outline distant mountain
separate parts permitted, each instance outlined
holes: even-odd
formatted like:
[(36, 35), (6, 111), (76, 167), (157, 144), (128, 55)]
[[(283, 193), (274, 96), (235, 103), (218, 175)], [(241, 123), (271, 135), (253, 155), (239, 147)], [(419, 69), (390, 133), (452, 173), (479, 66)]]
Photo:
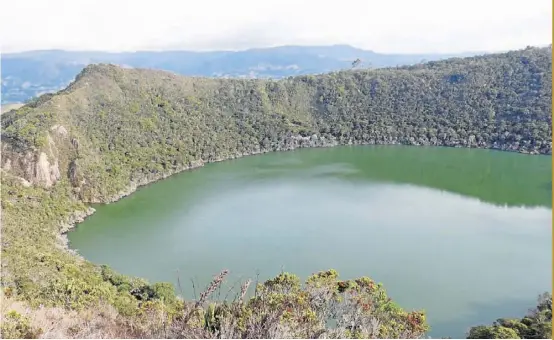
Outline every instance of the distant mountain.
[(363, 67), (372, 67), (377, 68), (401, 65), (410, 65), (426, 61), (474, 55), (478, 53), (452, 54), (382, 54), (345, 45), (331, 46), (286, 46), (235, 51), (196, 52), (191, 51), (137, 52), (113, 53), (106, 52), (50, 50), (5, 54), (1, 55), (2, 104), (22, 102), (45, 93), (56, 91), (67, 86), (84, 67), (93, 63), (109, 63), (127, 67), (149, 68), (169, 71), (183, 75), (215, 77), (264, 78), (281, 78), (295, 75), (324, 73), (349, 68), (354, 60), (360, 59)]

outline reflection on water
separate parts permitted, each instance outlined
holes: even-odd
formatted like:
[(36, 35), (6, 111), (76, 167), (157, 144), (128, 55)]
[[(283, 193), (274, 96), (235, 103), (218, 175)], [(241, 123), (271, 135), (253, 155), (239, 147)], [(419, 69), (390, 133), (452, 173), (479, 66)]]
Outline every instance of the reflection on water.
[[(361, 176), (368, 173), (380, 174), (381, 170), (370, 170), (357, 164), (359, 153), (350, 162), (343, 156), (337, 163), (318, 154), (310, 160), (310, 153), (289, 153), (284, 156), (263, 156), (216, 164), (157, 183), (115, 204), (100, 207), (97, 213), (70, 234), (71, 245), (93, 262), (106, 263), (124, 273), (144, 277), (154, 281), (176, 281), (177, 269), (183, 283), (194, 277), (202, 287), (224, 267), (231, 271), (230, 283), (239, 278), (268, 278), (283, 270), (296, 273), (305, 278), (315, 271), (336, 268), (344, 279), (367, 275), (383, 283), (392, 297), (403, 307), (425, 309), (433, 329), (431, 336), (463, 337), (467, 328), (478, 323), (489, 323), (501, 317), (520, 316), (532, 307), (538, 294), (551, 288), (551, 209), (544, 207), (509, 207), (498, 203), (493, 204), (447, 191), (428, 188), (400, 181), (383, 180), (377, 176)], [(192, 297), (192, 286), (183, 285), (185, 296)], [(367, 166), (387, 166), (377, 162), (369, 162)], [(405, 166), (404, 171), (409, 172), (418, 167)], [(293, 159), (278, 163), (280, 157)]]

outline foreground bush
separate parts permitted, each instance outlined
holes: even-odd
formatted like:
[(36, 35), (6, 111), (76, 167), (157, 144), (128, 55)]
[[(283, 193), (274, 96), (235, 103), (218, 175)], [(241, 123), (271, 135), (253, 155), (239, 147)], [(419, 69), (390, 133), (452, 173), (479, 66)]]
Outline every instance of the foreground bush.
[[(312, 274), (303, 285), (297, 276), (287, 273), (283, 273), (254, 287), (251, 280), (243, 282), (232, 299), (218, 300), (209, 299), (220, 288), (229, 271), (224, 271), (217, 275), (195, 301), (184, 301), (176, 297), (172, 286), (166, 283), (153, 285), (139, 284), (128, 278), (115, 273), (106, 267), (102, 267), (103, 276), (137, 301), (137, 309), (126, 315), (108, 304), (100, 303), (92, 308), (76, 311), (70, 308), (46, 307), (32, 309), (2, 293), (2, 338), (274, 338), (317, 338), (321, 339), (348, 338), (399, 338), (410, 339), (423, 338), (429, 330), (424, 311), (404, 311), (388, 297), (383, 286), (366, 277), (353, 280), (340, 280), (336, 271), (332, 270)], [(552, 297), (549, 292), (540, 296), (538, 306), (521, 319), (499, 319), (493, 325), (472, 327), (468, 335), (468, 339), (548, 339), (552, 330)]]
[(547, 339), (551, 338), (552, 332), (552, 295), (549, 293), (545, 293), (539, 297), (537, 307), (529, 312), (526, 316), (521, 319), (499, 319), (490, 326), (478, 326), (471, 329), (468, 335), (468, 339)]
[[(187, 302), (176, 300), (162, 287), (155, 286), (165, 294), (157, 298), (147, 297), (139, 305), (140, 312), (132, 316), (116, 315), (91, 311), (78, 313), (65, 309), (58, 309), (48, 312), (34, 311), (29, 318), (11, 310), (3, 315), (2, 338), (73, 337), (165, 338), (421, 338), (428, 330), (425, 315), (422, 311), (406, 312), (390, 299), (381, 285), (366, 277), (349, 281), (340, 281), (336, 271), (330, 270), (312, 275), (303, 286), (297, 276), (287, 273), (282, 273), (273, 279), (257, 284), (250, 293), (251, 280), (244, 282), (234, 300), (220, 301), (210, 301), (210, 295), (219, 288), (228, 272), (221, 272), (202, 293), (197, 301)], [(58, 329), (45, 330), (50, 324), (54, 324), (54, 318)], [(106, 275), (112, 274), (104, 269)]]
[(251, 297), (246, 299), (251, 280), (243, 283), (238, 294), (233, 301), (208, 302), (209, 295), (218, 289), (227, 274), (227, 270), (218, 275), (201, 295), (197, 302), (184, 304), (183, 313), (175, 318), (169, 327), (148, 330), (143, 336), (161, 337), (208, 338), (418, 338), (424, 335), (429, 329), (425, 319), (425, 315), (422, 311), (407, 312), (392, 302), (381, 285), (366, 277), (349, 281), (339, 281), (337, 271), (331, 270), (311, 275), (303, 286), (297, 276), (287, 273), (282, 273), (273, 279), (257, 284)]

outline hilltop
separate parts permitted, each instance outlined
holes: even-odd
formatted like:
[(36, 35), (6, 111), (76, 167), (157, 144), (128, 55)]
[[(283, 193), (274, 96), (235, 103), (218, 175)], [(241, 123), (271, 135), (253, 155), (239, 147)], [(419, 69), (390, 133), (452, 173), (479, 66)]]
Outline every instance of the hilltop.
[[(324, 146), (340, 144), (395, 144), (479, 147), (543, 154), (551, 154), (551, 57), (547, 49), (532, 49), (488, 56), (432, 62), (418, 66), (372, 70), (347, 71), (317, 76), (302, 76), (277, 81), (267, 80), (216, 79), (184, 77), (161, 71), (141, 69), (126, 69), (104, 64), (87, 66), (68, 88), (54, 95), (43, 96), (35, 102), (2, 117), (3, 159), (2, 167), (32, 183), (53, 184), (69, 172), (73, 187), (79, 190), (79, 197), (88, 202), (100, 202), (115, 199), (129, 190), (129, 183), (141, 184), (199, 164), (249, 154), (308, 146)], [(43, 168), (34, 172), (27, 168), (33, 164), (20, 164), (22, 149), (45, 154), (39, 157)]]
[(59, 50), (31, 51), (19, 53), (5, 53), (1, 55), (2, 93), (2, 103), (23, 102), (44, 93), (57, 91), (67, 86), (81, 70), (85, 66), (92, 63), (109, 63), (129, 67), (160, 69), (184, 75), (196, 76), (257, 78), (278, 78), (306, 74), (322, 73), (351, 68), (351, 63), (359, 58), (369, 67), (384, 67), (419, 63), (425, 60), (437, 60), (455, 56), (469, 56), (477, 53), (453, 54), (395, 54), (379, 53), (361, 49), (346, 45), (333, 45), (331, 46), (284, 46), (252, 49), (240, 51), (215, 51), (207, 52), (185, 51), (143, 51), (118, 53), (87, 51), (67, 51)]
[[(322, 147), (343, 144), (395, 144), (490, 148), (535, 154), (552, 154), (551, 84), (552, 76), (551, 49), (529, 48), (524, 50), (476, 57), (451, 59), (412, 66), (367, 70), (342, 71), (318, 76), (308, 75), (277, 80), (259, 79), (222, 79), (179, 76), (169, 72), (143, 69), (130, 69), (104, 64), (87, 66), (65, 90), (42, 96), (21, 108), (2, 114), (2, 286), (10, 296), (33, 306), (63, 307), (72, 312), (96, 308), (101, 302), (115, 308), (118, 322), (128, 323), (144, 316), (145, 310), (163, 311), (165, 316), (181, 315), (188, 305), (177, 300), (171, 287), (127, 278), (92, 264), (67, 251), (62, 234), (93, 211), (87, 204), (112, 202), (133, 192), (138, 186), (205, 163), (259, 153), (305, 147)], [(379, 336), (421, 336), (426, 329), (424, 315), (418, 312), (406, 312), (389, 302), (371, 280), (338, 283), (336, 273), (332, 271), (313, 277), (311, 282), (324, 282), (332, 290), (361, 289), (384, 308), (378, 313), (382, 326)], [(293, 287), (294, 294), (286, 299), (308, 299), (298, 286), (297, 277), (281, 276), (265, 284), (267, 294), (282, 294), (284, 287)], [(246, 310), (202, 310), (203, 316), (234, 315), (243, 322), (262, 310), (254, 300)], [(315, 305), (294, 311), (306, 316), (317, 312)], [(314, 336), (314, 327), (299, 336)], [(369, 334), (365, 328), (348, 335)], [(392, 333), (400, 323), (404, 333)], [(240, 336), (252, 334), (241, 328)], [(152, 333), (139, 333), (143, 336), (160, 336)]]

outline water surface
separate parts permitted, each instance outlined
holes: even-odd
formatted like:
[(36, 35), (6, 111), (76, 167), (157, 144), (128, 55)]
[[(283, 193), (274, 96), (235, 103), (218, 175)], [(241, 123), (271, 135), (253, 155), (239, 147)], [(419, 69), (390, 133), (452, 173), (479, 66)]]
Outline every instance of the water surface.
[(194, 297), (191, 280), (202, 287), (221, 269), (229, 269), (231, 274), (222, 296), (240, 279), (273, 277), (282, 270), (296, 273), (304, 279), (313, 272), (334, 268), (346, 279), (367, 275), (384, 284), (390, 296), (404, 308), (425, 309), (432, 327), (431, 336), (461, 338), (472, 325), (491, 322), (501, 317), (520, 317), (533, 305), (539, 293), (551, 289), (551, 157), (469, 149), (359, 146), (274, 153), (207, 165), (203, 168), (183, 173), (140, 189), (133, 195), (113, 204), (96, 207), (98, 211), (69, 235), (71, 246), (92, 262), (107, 264), (122, 273), (143, 277), (153, 281), (176, 281), (179, 275), (184, 296)]

